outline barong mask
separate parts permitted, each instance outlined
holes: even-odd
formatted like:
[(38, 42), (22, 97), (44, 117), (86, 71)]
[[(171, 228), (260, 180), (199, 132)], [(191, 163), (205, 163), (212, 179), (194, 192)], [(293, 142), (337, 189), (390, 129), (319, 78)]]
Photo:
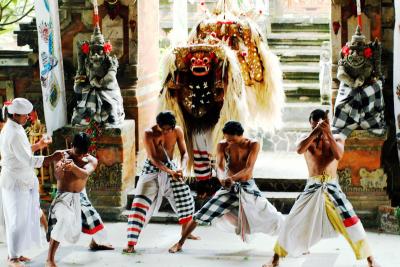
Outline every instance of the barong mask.
[(195, 45), (187, 47), (179, 47), (174, 50), (177, 69), (174, 75), (174, 79), (170, 79), (167, 84), (170, 95), (176, 99), (183, 113), (184, 118), (188, 125), (195, 131), (205, 130), (215, 125), (219, 118), (218, 116), (223, 104), (225, 90), (223, 72), (223, 51), (217, 46)]
[(278, 128), (282, 125), (282, 111), (285, 95), (284, 96), (282, 73), (279, 60), (268, 48), (266, 40), (257, 25), (253, 20), (258, 15), (252, 16), (255, 14), (260, 14), (258, 10), (248, 10), (242, 9), (237, 1), (227, 0), (218, 0), (214, 10), (210, 13), (194, 27), (189, 37), (188, 44), (195, 45), (222, 45), (230, 48), (238, 66), (246, 91), (246, 102), (250, 117), (246, 122), (246, 126), (261, 127), (266, 131), (272, 131)]
[(217, 16), (216, 18), (203, 21), (197, 26), (196, 35), (192, 41), (193, 42), (199, 44), (205, 43), (212, 44), (224, 43), (234, 50), (239, 61), (243, 78), (246, 85), (249, 86), (254, 85), (255, 82), (263, 82), (263, 69), (260, 55), (258, 51), (256, 42), (252, 37), (252, 31), (250, 25), (245, 21), (236, 20), (236, 17), (231, 20), (225, 19), (219, 20)]
[(340, 81), (353, 88), (357, 88), (365, 85), (369, 85), (375, 82), (375, 80), (380, 79), (382, 75), (381, 70), (381, 46), (377, 38), (374, 42), (366, 43), (366, 37), (361, 33), (359, 25), (357, 26), (356, 31), (352, 38), (351, 42), (349, 42), (341, 49), (337, 77)]

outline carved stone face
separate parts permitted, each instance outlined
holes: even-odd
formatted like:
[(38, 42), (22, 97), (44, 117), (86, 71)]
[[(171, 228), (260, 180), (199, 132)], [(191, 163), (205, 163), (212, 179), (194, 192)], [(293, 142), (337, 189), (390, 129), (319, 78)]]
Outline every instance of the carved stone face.
[(357, 46), (351, 44), (346, 46), (342, 50), (342, 57), (339, 62), (339, 66), (343, 66), (346, 73), (353, 79), (362, 78), (363, 80), (368, 79), (372, 75), (373, 69), (373, 64), (371, 58), (372, 55), (370, 55), (365, 51), (372, 51), (369, 47), (365, 45), (361, 45)]
[[(361, 47), (358, 47), (353, 49), (351, 48), (350, 47), (349, 54), (346, 60), (351, 67), (356, 68), (361, 68), (365, 63), (366, 65), (366, 59), (363, 52), (364, 52), (364, 49), (358, 49)], [(361, 48), (363, 48), (362, 46)]]
[(364, 34), (363, 36), (360, 29), (358, 26), (355, 33), (352, 37), (351, 41), (344, 46), (341, 51), (341, 58), (338, 63), (339, 67), (338, 72), (338, 76), (339, 80), (351, 86), (361, 86), (366, 83), (369, 83), (373, 80), (381, 76), (380, 65), (380, 45), (378, 41), (371, 43), (367, 43)]
[(96, 45), (94, 46), (92, 46), (92, 48), (90, 52), (89, 58), (91, 66), (95, 68), (100, 68), (104, 61), (106, 56), (103, 50), (102, 46)]

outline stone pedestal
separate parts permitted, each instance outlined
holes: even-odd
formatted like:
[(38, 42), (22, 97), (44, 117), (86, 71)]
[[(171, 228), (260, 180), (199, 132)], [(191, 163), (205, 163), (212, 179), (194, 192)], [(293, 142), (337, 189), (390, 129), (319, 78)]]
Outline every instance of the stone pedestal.
[(378, 210), (378, 214), (379, 230), (386, 233), (398, 234), (399, 236), (400, 232), (400, 218), (396, 209), (396, 208), (388, 206), (380, 206)]
[[(135, 148), (135, 122), (132, 120), (125, 120), (123, 124), (117, 127), (108, 127), (103, 129), (102, 135), (97, 138), (96, 151), (96, 156), (98, 160), (98, 165), (95, 172), (89, 179), (86, 187), (89, 198), (94, 206), (101, 215), (103, 220), (121, 220), (121, 214), (126, 205), (127, 197), (127, 191), (134, 187), (135, 173), (135, 161), (136, 157)], [(55, 149), (64, 149), (70, 146), (74, 134), (80, 131), (85, 131), (86, 127), (69, 125), (55, 131), (53, 137)]]
[(390, 205), (390, 201), (386, 192), (387, 184), (387, 176), (382, 167), (381, 162), (381, 152), (382, 146), (386, 139), (386, 136), (379, 137), (370, 133), (365, 130), (356, 130), (346, 139), (345, 148), (345, 152), (343, 157), (339, 164), (338, 169), (339, 181), (343, 191), (344, 191), (358, 214), (363, 220), (364, 225), (373, 227), (377, 225), (377, 210), (380, 205)]

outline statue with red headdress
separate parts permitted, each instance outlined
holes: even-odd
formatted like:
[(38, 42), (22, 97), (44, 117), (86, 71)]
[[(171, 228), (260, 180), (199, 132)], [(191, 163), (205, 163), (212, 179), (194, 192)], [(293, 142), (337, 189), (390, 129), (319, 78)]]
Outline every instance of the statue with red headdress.
[(367, 130), (376, 135), (383, 135), (385, 131), (384, 110), (384, 103), (382, 89), (381, 56), (381, 45), (378, 40), (371, 42), (366, 42), (366, 38), (361, 32), (360, 26), (357, 26), (356, 31), (351, 40), (341, 50), (338, 65), (337, 77), (340, 82), (339, 89), (335, 104), (332, 132), (339, 135), (345, 140), (353, 130), (360, 128)]
[(107, 126), (118, 125), (122, 123), (125, 116), (123, 106), (123, 102), (119, 86), (116, 77), (118, 65), (118, 59), (114, 56), (109, 56), (112, 50), (112, 46), (109, 42), (105, 42), (104, 37), (101, 33), (97, 22), (90, 41), (86, 41), (78, 43), (78, 68), (75, 80), (74, 89), (77, 99), (77, 104), (73, 111), (72, 122), (73, 125), (87, 125), (93, 120), (99, 124), (103, 124)]

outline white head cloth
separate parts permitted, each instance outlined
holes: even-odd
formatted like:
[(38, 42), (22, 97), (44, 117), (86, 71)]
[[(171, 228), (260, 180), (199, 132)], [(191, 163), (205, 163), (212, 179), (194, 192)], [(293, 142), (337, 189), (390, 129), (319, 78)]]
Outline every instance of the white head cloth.
[(9, 106), (7, 107), (8, 113), (13, 114), (22, 114), (20, 115), (28, 114), (33, 111), (33, 106), (30, 101), (24, 98), (15, 98)]

